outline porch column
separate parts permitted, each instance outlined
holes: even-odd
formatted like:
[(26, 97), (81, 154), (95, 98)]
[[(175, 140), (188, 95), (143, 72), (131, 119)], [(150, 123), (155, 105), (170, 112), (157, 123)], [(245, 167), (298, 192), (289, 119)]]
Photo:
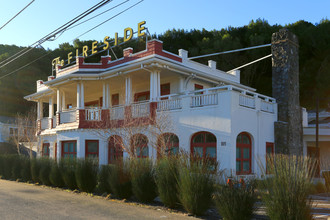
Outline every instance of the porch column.
[(125, 105), (130, 105), (131, 101), (132, 91), (132, 84), (131, 77), (126, 77), (125, 80), (125, 89), (126, 87), (125, 94)]
[(157, 70), (150, 73), (150, 101), (152, 102), (157, 101), (161, 93), (160, 90), (160, 71)]
[(84, 103), (84, 86), (83, 82), (81, 82), (80, 87), (80, 94), (81, 102), (80, 106), (83, 110), (85, 108)]
[(40, 121), (43, 117), (43, 102), (39, 100), (37, 103), (37, 116)]
[(49, 118), (53, 118), (54, 114), (53, 105), (53, 97), (50, 97), (49, 100)]
[(106, 98), (107, 96), (106, 101), (106, 108), (110, 108), (110, 106), (111, 100), (110, 101), (111, 97), (110, 92), (110, 88), (109, 83), (106, 83)]
[(66, 102), (65, 97), (65, 93), (63, 90), (62, 95), (62, 111), (66, 109)]
[(59, 89), (57, 89), (57, 112), (60, 112), (62, 108), (61, 107), (61, 93)]
[(77, 104), (77, 109), (80, 109), (81, 108), (80, 101), (81, 97), (80, 99), (80, 82), (78, 82), (77, 85), (77, 102), (76, 100)]
[(107, 108), (107, 103), (106, 102), (107, 98), (106, 87), (106, 83), (103, 83), (103, 90), (102, 103), (102, 107), (103, 109)]

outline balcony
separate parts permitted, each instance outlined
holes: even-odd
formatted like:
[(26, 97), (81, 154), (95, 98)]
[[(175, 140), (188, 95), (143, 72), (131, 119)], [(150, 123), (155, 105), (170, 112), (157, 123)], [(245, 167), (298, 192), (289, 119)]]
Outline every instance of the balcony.
[[(133, 121), (136, 119), (145, 119), (146, 123), (152, 123), (152, 119), (160, 112), (180, 112), (188, 110), (190, 115), (191, 110), (198, 110), (199, 114), (203, 114), (203, 108), (222, 108), (225, 106), (231, 105), (231, 103), (237, 103), (237, 108), (243, 108), (243, 109), (263, 112), (272, 114), (276, 113), (276, 106), (275, 99), (235, 87), (231, 86), (221, 86), (223, 87), (218, 87), (188, 92), (184, 94), (173, 94), (159, 97), (159, 101), (155, 102), (146, 101), (133, 103), (130, 105), (120, 105), (109, 108), (89, 107), (82, 109), (73, 108), (57, 113), (57, 117), (52, 118), (53, 128), (63, 124), (75, 123), (78, 128), (108, 128), (114, 125), (121, 126), (128, 121)], [(40, 122), (41, 130), (49, 129), (51, 120), (52, 119), (44, 118)], [(55, 122), (59, 119), (59, 123)]]

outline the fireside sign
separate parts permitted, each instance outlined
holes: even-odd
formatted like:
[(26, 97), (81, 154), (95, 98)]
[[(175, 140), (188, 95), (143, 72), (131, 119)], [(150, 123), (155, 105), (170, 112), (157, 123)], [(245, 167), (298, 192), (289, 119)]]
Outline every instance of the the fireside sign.
[[(90, 49), (87, 45), (83, 46), (81, 53), (83, 57), (87, 57), (88, 55), (88, 51), (91, 50), (91, 55), (95, 54), (99, 52), (97, 47), (98, 41), (94, 41)], [(70, 64), (73, 59), (73, 52), (69, 52), (67, 56), (67, 63), (65, 63), (65, 60), (58, 57), (54, 59), (53, 58), (52, 65), (56, 66), (58, 64), (62, 66), (65, 64)], [(114, 44), (110, 45), (109, 41), (107, 41), (111, 38), (108, 36), (104, 37), (103, 43), (104, 45), (102, 49), (104, 52), (104, 50), (108, 50), (111, 46), (116, 46), (118, 45), (118, 34), (116, 31), (114, 38)], [(128, 27), (124, 29), (124, 34), (123, 41), (126, 42), (132, 39), (134, 32), (132, 28)], [(137, 32), (136, 32), (138, 37), (145, 36), (145, 27), (146, 21), (141, 21), (143, 22), (138, 23)], [(78, 57), (80, 53), (79, 49), (76, 49), (76, 57)]]

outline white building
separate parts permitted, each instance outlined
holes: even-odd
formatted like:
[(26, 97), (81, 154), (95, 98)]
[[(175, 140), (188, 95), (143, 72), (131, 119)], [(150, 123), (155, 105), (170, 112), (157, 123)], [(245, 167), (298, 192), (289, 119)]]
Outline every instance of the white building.
[[(47, 82), (37, 81), (37, 92), (24, 98), (38, 103), (38, 124), (40, 141), (43, 147), (43, 154), (58, 158), (63, 157), (74, 157), (97, 156), (100, 164), (110, 163), (113, 157), (114, 145), (111, 138), (105, 139), (96, 134), (95, 129), (100, 129), (105, 120), (115, 121), (119, 124), (125, 120), (128, 114), (131, 118), (157, 118), (162, 113), (166, 112), (175, 126), (164, 132), (173, 135), (174, 142), (171, 147), (177, 147), (191, 153), (196, 153), (214, 158), (220, 163), (220, 167), (233, 174), (260, 174), (258, 160), (265, 164), (266, 151), (274, 153), (274, 123), (277, 119), (277, 106), (275, 99), (256, 93), (255, 89), (240, 84), (240, 71), (226, 72), (216, 69), (216, 63), (210, 60), (207, 66), (188, 59), (188, 52), (181, 49), (178, 55), (162, 50), (162, 42), (158, 40), (147, 41), (147, 49), (134, 54), (132, 48), (125, 49), (123, 58), (112, 61), (110, 56), (101, 57), (101, 63), (85, 63), (83, 57), (76, 57), (76, 64), (65, 68), (58, 66), (55, 77), (49, 77)], [(149, 146), (147, 141), (155, 138), (150, 134), (139, 134), (140, 138), (145, 140), (145, 146), (134, 146), (140, 149), (139, 156), (157, 158), (157, 149)], [(42, 114), (43, 103), (49, 103), (49, 114), (45, 118)], [(127, 156), (127, 152), (123, 152), (123, 157)]]

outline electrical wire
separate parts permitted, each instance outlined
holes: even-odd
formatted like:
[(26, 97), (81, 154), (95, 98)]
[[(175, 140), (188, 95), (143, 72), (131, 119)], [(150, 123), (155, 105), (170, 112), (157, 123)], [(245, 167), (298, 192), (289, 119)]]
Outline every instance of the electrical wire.
[[(125, 12), (145, 0), (142, 0), (129, 7), (115, 15), (103, 22), (97, 25), (91, 29), (75, 38), (75, 39), (71, 41), (73, 41), (81, 36), (102, 25), (107, 22), (116, 17), (124, 12)], [(23, 66), (9, 73), (2, 76), (0, 76), (0, 80), (28, 66), (33, 63), (50, 54), (54, 52), (54, 50), (52, 51), (50, 51), (46, 54), (38, 58)], [(24, 54), (28, 52), (32, 49), (35, 49), (33, 48), (35, 47), (31, 48), (26, 52)], [(26, 49), (27, 48), (23, 49), (26, 50)], [(0, 68), (2, 67), (1, 65)]]
[(14, 19), (28, 7), (36, 0), (33, 0), (21, 10), (13, 17), (2, 26), (1, 25), (0, 30), (2, 29)]
[(77, 22), (90, 14), (101, 7), (113, 0), (103, 0), (87, 10), (68, 22), (58, 28), (45, 36), (28, 47), (4, 60), (5, 61), (0, 62), (0, 68), (1, 68), (7, 65), (20, 57), (30, 51), (34, 48), (38, 46), (39, 46), (46, 41), (50, 40), (52, 38), (56, 38), (56, 35), (61, 34), (67, 30), (67, 28), (68, 28)]

